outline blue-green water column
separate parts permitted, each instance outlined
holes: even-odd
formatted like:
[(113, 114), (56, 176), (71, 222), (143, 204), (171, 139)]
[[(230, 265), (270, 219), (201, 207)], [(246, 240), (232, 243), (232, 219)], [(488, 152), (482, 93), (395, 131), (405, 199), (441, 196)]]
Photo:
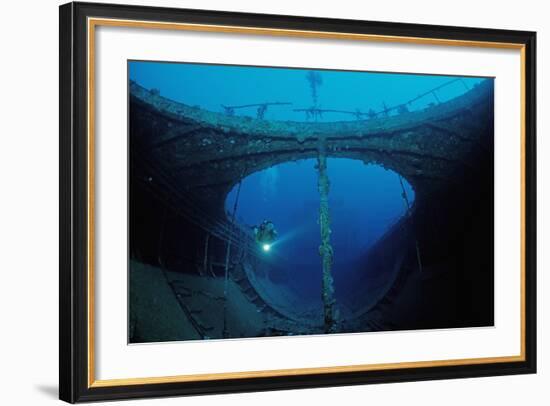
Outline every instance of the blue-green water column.
[(333, 249), (330, 243), (331, 230), (330, 225), (330, 217), (328, 196), (330, 188), (330, 183), (327, 172), (326, 143), (326, 139), (320, 139), (319, 144), (317, 168), (318, 172), (318, 191), (320, 196), (319, 221), (321, 236), (321, 243), (319, 247), (319, 253), (321, 257), (322, 269), (322, 298), (324, 309), (324, 328), (326, 333), (333, 332), (335, 327), (334, 306), (335, 304), (332, 272), (333, 256)]

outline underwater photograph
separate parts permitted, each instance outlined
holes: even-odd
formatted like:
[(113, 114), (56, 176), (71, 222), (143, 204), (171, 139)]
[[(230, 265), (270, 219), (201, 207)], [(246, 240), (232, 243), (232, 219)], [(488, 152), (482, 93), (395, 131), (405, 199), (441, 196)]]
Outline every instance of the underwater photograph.
[(129, 187), (128, 343), (137, 343), (433, 329), (484, 327), (494, 326), (494, 78), (465, 76), (249, 66), (128, 60)]

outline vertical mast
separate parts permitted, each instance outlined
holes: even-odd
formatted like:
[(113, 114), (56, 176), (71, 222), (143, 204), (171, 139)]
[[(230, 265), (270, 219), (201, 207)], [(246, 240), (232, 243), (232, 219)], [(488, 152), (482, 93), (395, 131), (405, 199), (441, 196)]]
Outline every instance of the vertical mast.
[(330, 187), (330, 183), (327, 172), (326, 143), (326, 139), (320, 139), (319, 144), (317, 170), (318, 170), (318, 189), (320, 197), (319, 218), (319, 222), (321, 234), (321, 243), (319, 247), (319, 253), (321, 257), (322, 267), (322, 298), (324, 310), (324, 328), (326, 333), (334, 331), (335, 320), (334, 313), (334, 305), (335, 305), (332, 273), (333, 255), (333, 249), (330, 243), (330, 237), (331, 233), (330, 224), (330, 217), (328, 197)]

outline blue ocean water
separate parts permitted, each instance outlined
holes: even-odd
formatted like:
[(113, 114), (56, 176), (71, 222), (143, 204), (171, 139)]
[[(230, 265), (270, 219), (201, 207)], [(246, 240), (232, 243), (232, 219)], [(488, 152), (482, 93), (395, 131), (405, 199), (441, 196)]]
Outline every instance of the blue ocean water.
[[(302, 121), (306, 120), (305, 113), (292, 110), (311, 107), (313, 103), (310, 83), (307, 79), (308, 69), (295, 69), (196, 64), (129, 61), (129, 78), (147, 89), (158, 89), (161, 95), (173, 100), (212, 111), (224, 112), (222, 105), (233, 106), (269, 102), (290, 102), (291, 106), (273, 106), (266, 111), (265, 119)], [(406, 102), (429, 90), (457, 79), (457, 77), (436, 75), (399, 74), (341, 71), (318, 71), (323, 83), (317, 86), (318, 107), (325, 109), (366, 112), (370, 109), (378, 112), (387, 107), (395, 106)], [(428, 95), (408, 106), (410, 110), (422, 109), (438, 100), (443, 101), (456, 97), (484, 79), (464, 76), (460, 81), (456, 81), (437, 91), (436, 96)], [(354, 119), (349, 114), (331, 113), (317, 119), (321, 121), (336, 121)], [(256, 107), (236, 109), (235, 114), (256, 117)]]
[[(176, 63), (131, 61), (129, 65), (129, 78), (147, 89), (158, 89), (162, 96), (190, 105), (217, 112), (227, 111), (223, 106), (235, 106), (234, 115), (257, 117), (257, 104), (272, 102), (292, 103), (288, 105), (268, 106), (263, 119), (270, 120), (317, 121), (321, 122), (354, 120), (353, 111), (381, 113), (388, 108), (405, 104), (408, 111), (418, 110), (456, 97), (481, 82), (483, 78), (465, 77), (461, 78), (437, 75), (401, 74), (317, 70), (312, 80), (311, 70)], [(316, 159), (307, 159), (277, 165), (249, 176), (242, 181), (235, 217), (241, 225), (250, 229), (264, 220), (272, 220), (278, 232), (278, 238), (268, 255), (277, 255), (283, 265), (281, 279), (292, 280), (293, 287), (305, 300), (320, 300), (321, 267), (318, 250), (320, 239), (318, 220), (319, 197), (317, 182)], [(331, 243), (334, 249), (334, 264), (333, 271), (337, 299), (339, 294), (338, 287), (346, 277), (351, 264), (406, 213), (406, 205), (398, 174), (375, 165), (349, 159), (328, 158), (328, 170), (331, 186), (329, 198), (332, 227)], [(226, 211), (231, 217), (237, 195), (235, 187), (226, 198)], [(403, 180), (405, 192), (410, 203), (414, 204), (414, 191), (407, 181)], [(295, 109), (327, 109), (322, 115), (312, 116)], [(387, 114), (399, 114), (395, 108)]]
[[(304, 296), (313, 300), (319, 298), (321, 271), (318, 249), (320, 242), (320, 230), (318, 222), (319, 198), (317, 183), (316, 159), (308, 159), (278, 165), (249, 176), (242, 181), (235, 218), (243, 225), (251, 227), (265, 220), (272, 220), (280, 236), (266, 255), (276, 255), (286, 266), (283, 270), (285, 279), (292, 281), (292, 285)], [(338, 158), (328, 158), (327, 165), (331, 185), (329, 197), (331, 220), (331, 242), (334, 252), (333, 274), (336, 286), (347, 277), (348, 266), (405, 214), (406, 207), (397, 173), (374, 164), (365, 165), (362, 161)], [(228, 195), (226, 202), (227, 213), (230, 217), (234, 210), (238, 185)], [(410, 203), (414, 203), (414, 191), (408, 182), (402, 179)]]

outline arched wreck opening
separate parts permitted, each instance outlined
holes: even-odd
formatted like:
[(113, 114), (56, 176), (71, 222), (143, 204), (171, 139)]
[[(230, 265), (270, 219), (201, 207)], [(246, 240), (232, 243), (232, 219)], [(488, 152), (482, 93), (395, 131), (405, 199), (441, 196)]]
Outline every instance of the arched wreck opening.
[[(235, 219), (235, 223), (251, 234), (265, 221), (272, 222), (277, 231), (277, 237), (262, 254), (274, 259), (277, 264), (266, 273), (255, 275), (258, 282), (265, 289), (282, 292), (273, 299), (288, 302), (292, 296), (292, 308), (296, 315), (318, 311), (322, 305), (322, 272), (319, 248), (321, 241), (319, 222), (319, 200), (317, 162), (311, 158), (276, 165), (250, 175), (238, 182), (232, 189), (225, 200), (225, 209), (228, 220)], [(329, 205), (334, 286), (334, 298), (341, 317), (350, 317), (360, 311), (364, 311), (386, 292), (396, 277), (395, 261), (387, 261), (371, 267), (364, 257), (380, 255), (376, 243), (393, 227), (409, 214), (415, 199), (413, 190), (409, 183), (398, 174), (375, 164), (366, 164), (359, 160), (340, 158), (328, 158), (327, 170), (330, 181)]]

